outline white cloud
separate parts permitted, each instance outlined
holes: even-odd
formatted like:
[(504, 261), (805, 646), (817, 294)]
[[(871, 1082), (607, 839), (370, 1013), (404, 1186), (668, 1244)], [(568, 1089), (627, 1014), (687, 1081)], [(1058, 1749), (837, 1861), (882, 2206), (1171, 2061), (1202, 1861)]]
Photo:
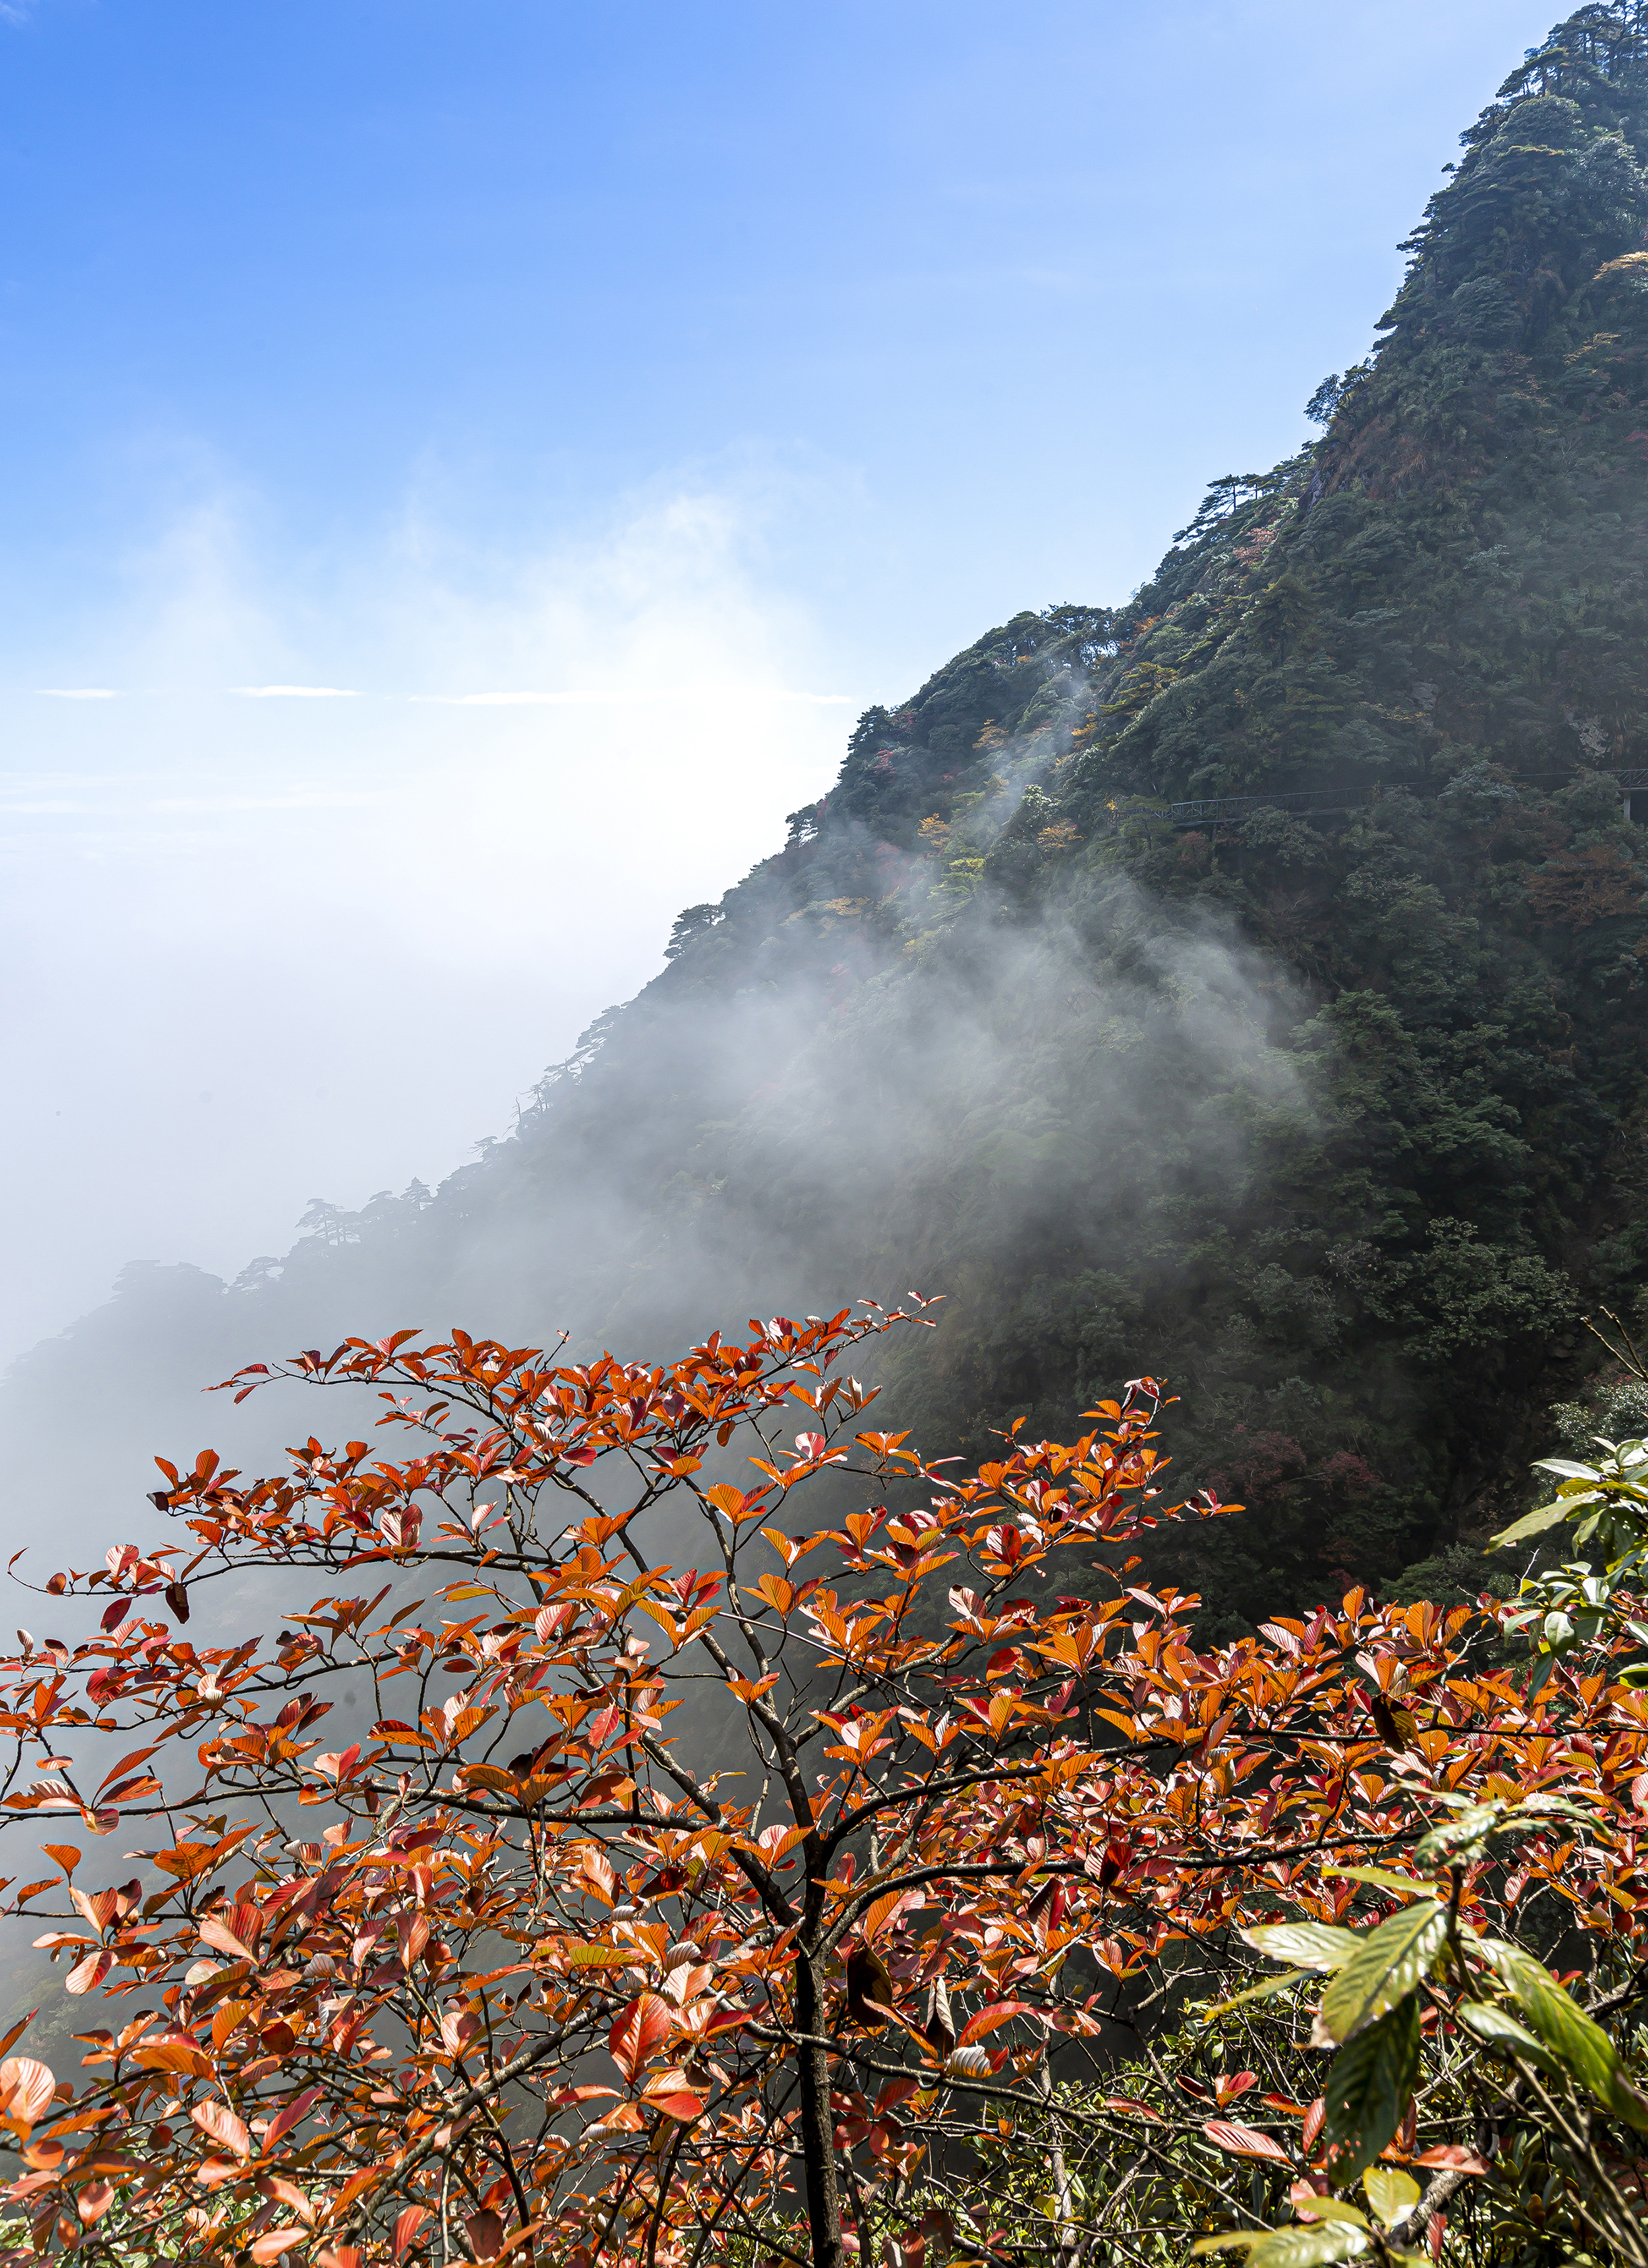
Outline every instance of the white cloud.
[(254, 698), (298, 697), (303, 698), (358, 698), (362, 696), (355, 689), (325, 686), (313, 686), (291, 684), (273, 684), (259, 687), (244, 686), (232, 688), (239, 696)]
[(116, 689), (103, 688), (43, 688), (35, 689), (40, 696), (70, 700), (107, 700), (120, 697)]
[[(784, 840), (784, 814), (825, 790), (837, 769), (854, 695), (806, 692), (835, 676), (807, 615), (772, 590), (761, 568), (765, 497), (697, 489), (651, 499), (595, 533), (514, 556), (477, 553), (416, 512), (391, 545), (275, 573), (251, 549), (255, 512), (217, 501), (181, 514), (162, 540), (130, 560), (125, 615), (85, 622), (53, 666), (71, 688), (80, 646), (147, 692), (114, 713), (0, 696), (0, 727), (28, 756), (0, 785), (0, 952), (13, 979), (0, 1174), (33, 1197), (11, 1248), (0, 1308), (0, 1356), (92, 1305), (129, 1258), (189, 1259), (222, 1273), (290, 1242), (297, 1216), (317, 1192), (352, 1204), (416, 1174), (433, 1182), (511, 1123), (514, 1101), (599, 1011), (648, 980), (681, 907), (716, 896)], [(398, 696), (339, 698), (350, 679)], [(482, 689), (420, 700), (423, 686)]]

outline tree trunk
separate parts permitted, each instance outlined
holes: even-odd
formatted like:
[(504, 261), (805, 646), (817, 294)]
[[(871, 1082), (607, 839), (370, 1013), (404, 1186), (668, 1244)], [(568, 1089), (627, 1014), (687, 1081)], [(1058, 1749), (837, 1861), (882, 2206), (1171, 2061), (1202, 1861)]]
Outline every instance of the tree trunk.
[[(808, 2043), (799, 2047), (800, 2123), (806, 2197), (811, 2235), (813, 2268), (845, 2268), (839, 2197), (835, 2165), (828, 2058), (824, 2048)], [(810, 2040), (820, 2036), (825, 2016), (820, 1968), (810, 1955), (798, 1952), (795, 1976), (795, 2017), (797, 2029)]]

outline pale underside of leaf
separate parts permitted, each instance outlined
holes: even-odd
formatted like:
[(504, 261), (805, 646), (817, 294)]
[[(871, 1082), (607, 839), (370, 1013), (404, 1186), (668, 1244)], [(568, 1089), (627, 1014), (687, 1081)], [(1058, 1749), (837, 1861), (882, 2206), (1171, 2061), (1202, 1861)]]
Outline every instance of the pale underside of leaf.
[(1362, 1933), (1331, 1925), (1309, 1922), (1262, 1925), (1241, 1932), (1245, 1941), (1265, 1955), (1316, 1973), (1332, 1972), (1343, 1967), (1357, 1951)]

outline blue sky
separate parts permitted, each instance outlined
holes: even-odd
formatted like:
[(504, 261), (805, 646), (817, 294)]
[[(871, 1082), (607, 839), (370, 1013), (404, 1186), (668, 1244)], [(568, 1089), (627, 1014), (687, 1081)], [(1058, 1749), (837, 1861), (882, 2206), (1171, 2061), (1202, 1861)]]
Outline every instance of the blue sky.
[(0, 1353), (62, 1325), (134, 1256), (233, 1268), (285, 1242), (301, 1204), (450, 1171), (596, 1010), (651, 975), (674, 910), (733, 881), (829, 778), (850, 721), (1022, 606), (1124, 597), (1218, 474), (1261, 467), (1298, 446), (1314, 383), (1363, 352), (1401, 269), (1396, 249), (1479, 106), (1551, 19), (1550, 0), (1042, 5), (559, 4), (557, 0), (38, 0), (0, 7), (0, 854), (11, 1007), (0, 1145), (26, 1216), (0, 1319)]

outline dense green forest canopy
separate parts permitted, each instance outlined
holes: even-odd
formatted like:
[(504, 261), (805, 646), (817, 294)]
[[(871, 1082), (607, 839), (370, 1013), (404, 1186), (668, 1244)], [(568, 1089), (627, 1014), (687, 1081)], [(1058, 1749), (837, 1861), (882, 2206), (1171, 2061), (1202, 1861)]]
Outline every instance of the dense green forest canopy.
[[(1208, 1482), (1249, 1509), (1192, 1537), (1178, 1566), (1228, 1626), (1361, 1580), (1396, 1595), (1466, 1595), (1489, 1578), (1474, 1546), (1595, 1387), (1579, 1315), (1601, 1304), (1630, 1312), (1648, 1258), (1647, 923), (1648, 555), (1648, 11), (1634, 1), (1581, 8), (1505, 82), (1409, 240), (1407, 274), (1367, 358), (1312, 397), (1321, 437), (1273, 469), (1218, 479), (1149, 583), (1120, 608), (1058, 604), (990, 630), (900, 705), (864, 715), (830, 792), (791, 817), (789, 842), (721, 898), (681, 914), (661, 975), (544, 1079), (512, 1136), (444, 1185), (346, 1213), (317, 1205), (285, 1261), (258, 1262), (227, 1295), (210, 1279), (139, 1275), (78, 1332), (120, 1350), (131, 1395), (154, 1396), (158, 1346), (195, 1381), (303, 1333), (460, 1318), (668, 1350), (688, 1320), (919, 1291), (946, 1295), (945, 1322), (901, 1385), (901, 1408), (975, 1454), (1012, 1416), (1067, 1436), (1092, 1398), (1141, 1368), (1173, 1381), (1178, 1483)], [(63, 1349), (43, 1348), (11, 1382), (14, 1408), (50, 1396)]]

